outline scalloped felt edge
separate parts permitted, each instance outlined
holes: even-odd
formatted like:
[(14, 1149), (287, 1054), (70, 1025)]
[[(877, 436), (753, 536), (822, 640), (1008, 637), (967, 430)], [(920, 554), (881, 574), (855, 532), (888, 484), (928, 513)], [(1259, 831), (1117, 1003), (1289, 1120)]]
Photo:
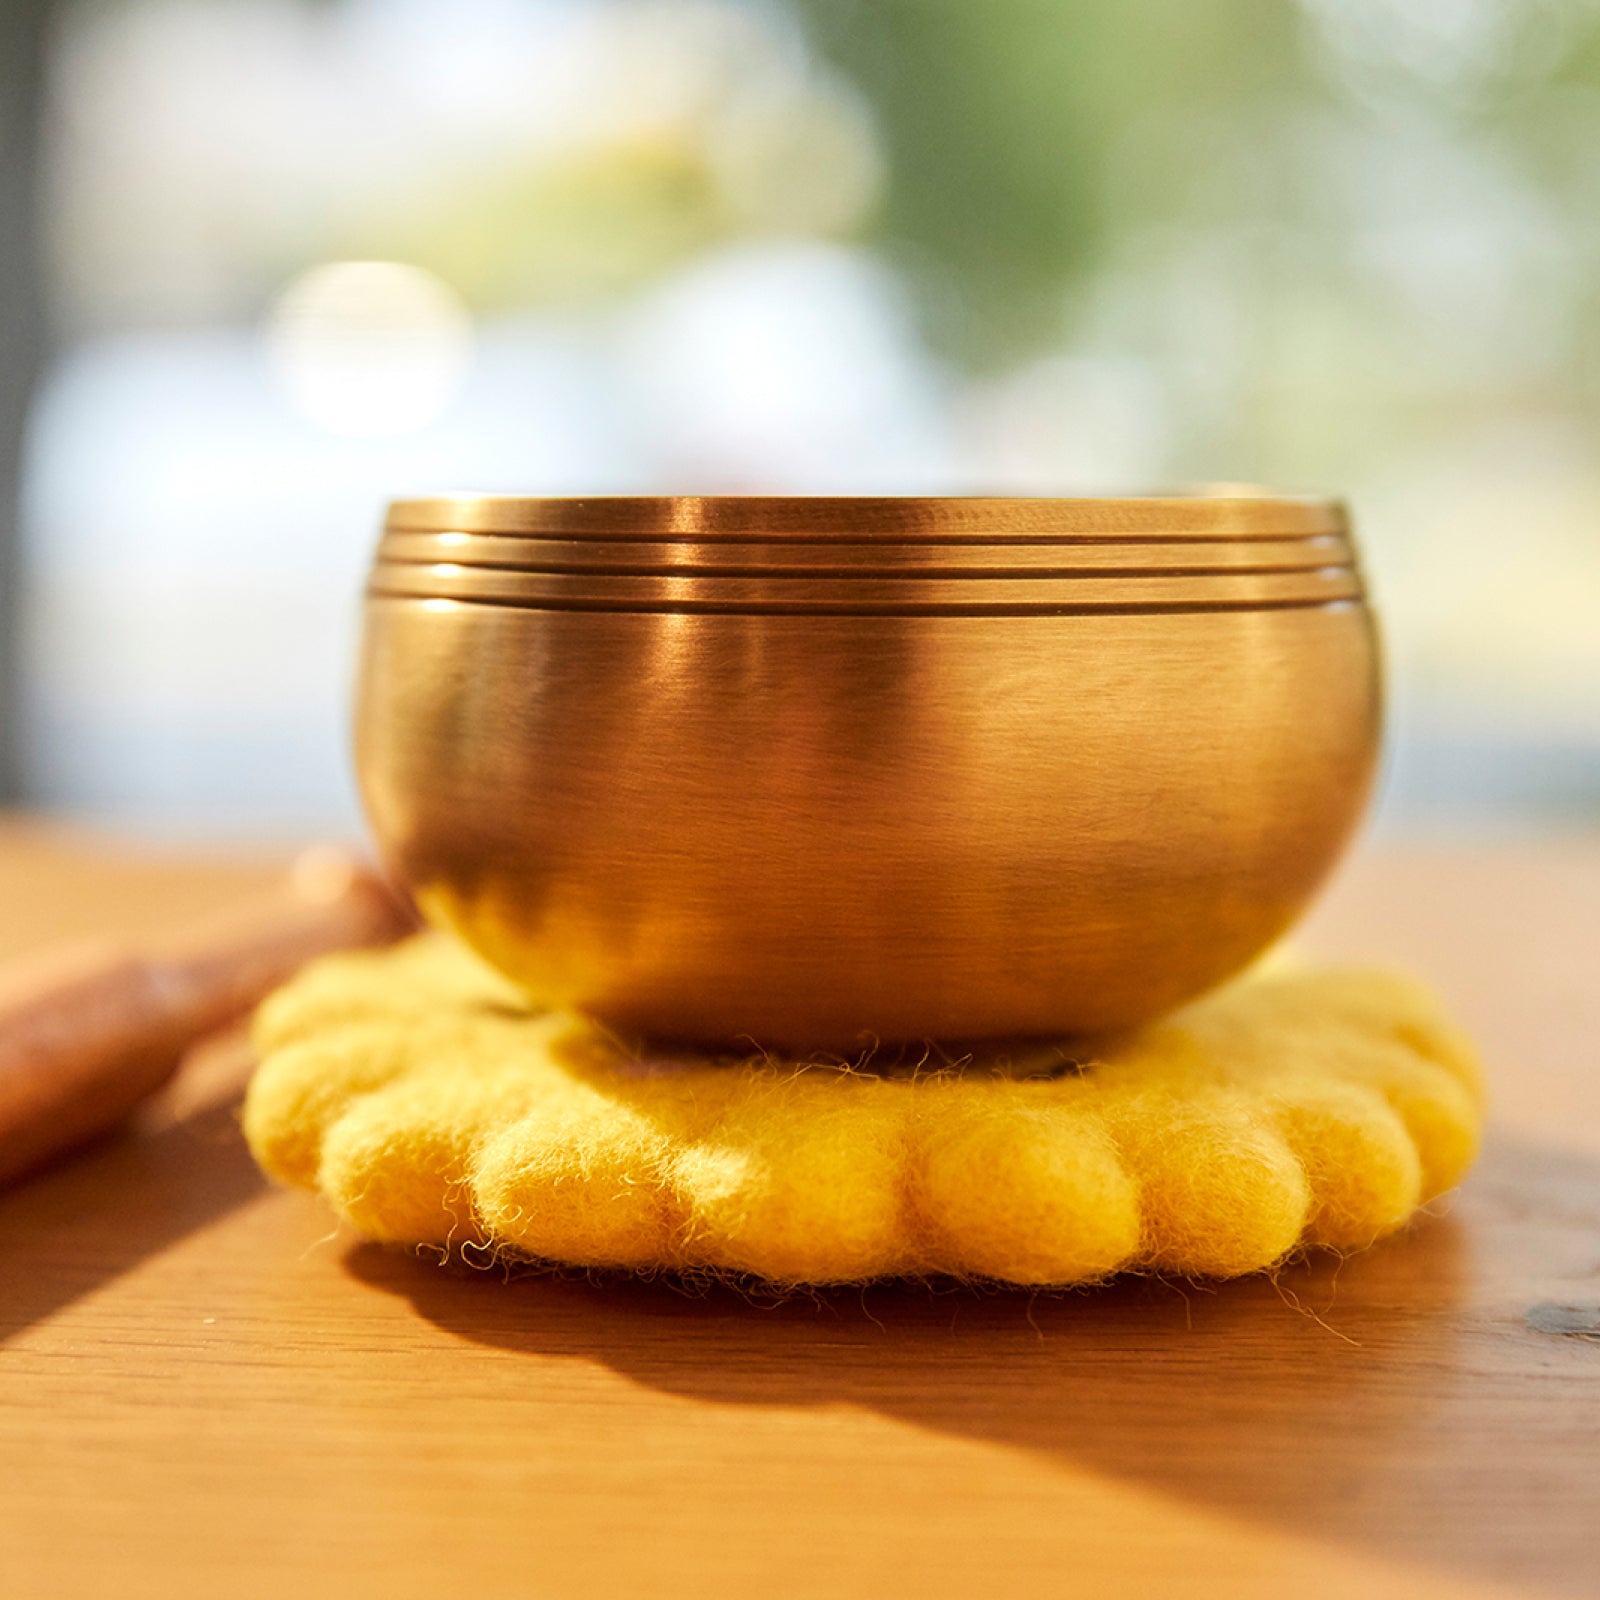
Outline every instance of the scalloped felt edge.
[(912, 1070), (874, 1070), (874, 1063), (641, 1059), (594, 1024), (566, 1013), (540, 1013), (454, 941), (429, 933), (386, 951), (340, 954), (315, 963), (260, 1008), (253, 1033), (260, 1060), (245, 1106), (245, 1133), (262, 1168), (282, 1181), (318, 1191), (364, 1237), (410, 1245), (473, 1246), (500, 1256), (580, 1266), (751, 1275), (782, 1286), (936, 1274), (1036, 1286), (1083, 1285), (1129, 1270), (1226, 1277), (1268, 1268), (1307, 1245), (1357, 1250), (1392, 1231), (1463, 1176), (1479, 1148), (1482, 1082), (1475, 1049), (1421, 985), (1382, 971), (1300, 969), (1253, 975), (1075, 1063), (1063, 1049), (1015, 1048), (954, 1064), (935, 1058)]

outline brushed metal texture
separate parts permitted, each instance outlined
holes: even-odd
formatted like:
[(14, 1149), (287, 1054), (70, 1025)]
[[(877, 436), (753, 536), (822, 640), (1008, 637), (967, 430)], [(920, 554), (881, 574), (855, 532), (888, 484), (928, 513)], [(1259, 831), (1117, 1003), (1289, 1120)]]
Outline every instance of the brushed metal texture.
[(442, 563), (378, 562), (371, 571), (368, 587), (373, 594), (466, 600), (512, 605), (595, 609), (777, 611), (892, 614), (944, 611), (986, 612), (1109, 609), (1226, 608), (1321, 604), (1362, 597), (1361, 575), (1349, 566), (1285, 572), (1173, 575), (1033, 575), (1023, 578), (728, 576), (627, 575), (523, 571)]
[(938, 576), (953, 577), (1078, 575), (1184, 575), (1217, 572), (1291, 571), (1354, 563), (1352, 543), (1343, 535), (1232, 541), (1187, 539), (1132, 542), (1084, 537), (1046, 542), (926, 544), (888, 540), (719, 542), (558, 539), (529, 535), (474, 534), (451, 530), (435, 532), (387, 531), (377, 549), (377, 560), (600, 573), (747, 576)]
[(912, 537), (927, 542), (966, 538), (1020, 540), (1068, 535), (1235, 538), (1303, 536), (1347, 531), (1347, 517), (1340, 502), (1316, 497), (1219, 492), (1188, 495), (1094, 498), (739, 496), (610, 496), (554, 498), (465, 495), (393, 501), (385, 525), (392, 530), (538, 533), (544, 535), (649, 540), (678, 538), (747, 540), (767, 536), (843, 539)]
[(766, 615), (562, 610), (377, 595), (368, 600), (357, 722), (358, 767), (365, 804), (383, 854), (429, 914), (547, 1001), (582, 1008), (629, 1035), (851, 1050), (863, 1040), (1090, 1034), (1146, 1021), (1238, 971), (1291, 925), (1339, 854), (1367, 799), (1379, 740), (1381, 692), (1372, 617), (1359, 600), (1266, 609), (997, 616)]

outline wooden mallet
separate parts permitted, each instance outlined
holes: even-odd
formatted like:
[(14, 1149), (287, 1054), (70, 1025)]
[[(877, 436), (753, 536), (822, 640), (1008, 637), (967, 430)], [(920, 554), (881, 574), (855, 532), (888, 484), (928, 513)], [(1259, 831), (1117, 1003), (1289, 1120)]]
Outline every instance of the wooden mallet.
[(145, 952), (101, 940), (57, 949), (0, 968), (0, 1184), (117, 1124), (169, 1078), (186, 1051), (203, 1037), (237, 1020), (312, 957), (337, 949), (390, 942), (416, 926), (413, 912), (375, 874), (341, 851), (316, 848), (297, 859), (283, 891), (264, 903), (189, 930), (180, 940)]

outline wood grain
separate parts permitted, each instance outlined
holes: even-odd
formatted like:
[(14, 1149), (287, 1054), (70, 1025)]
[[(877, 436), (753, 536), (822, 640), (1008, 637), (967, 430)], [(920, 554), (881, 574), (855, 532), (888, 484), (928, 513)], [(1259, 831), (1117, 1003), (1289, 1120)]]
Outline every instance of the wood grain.
[[(0, 1593), (10, 1600), (83, 1595), (511, 1596), (582, 1595), (1053, 1595), (1104, 1586), (1129, 1595), (1593, 1595), (1600, 1546), (1600, 1341), (1530, 1327), (1534, 1306), (1600, 1310), (1600, 986), (1593, 981), (1600, 843), (1509, 850), (1368, 852), (1353, 864), (1306, 936), (1324, 952), (1405, 960), (1440, 984), (1486, 1043), (1497, 1100), (1497, 1137), (1480, 1170), (1440, 1213), (1367, 1255), (1217, 1288), (1144, 1281), (1062, 1298), (889, 1289), (764, 1305), (724, 1292), (540, 1277), (509, 1282), (374, 1250), (337, 1235), (315, 1201), (265, 1186), (239, 1144), (234, 1105), (246, 1060), (236, 1044), (199, 1057), (135, 1131), (0, 1197)], [(63, 933), (126, 932), (130, 883), (147, 927), (257, 890), (279, 864), (151, 862), (16, 828), (0, 833), (0, 949)]]

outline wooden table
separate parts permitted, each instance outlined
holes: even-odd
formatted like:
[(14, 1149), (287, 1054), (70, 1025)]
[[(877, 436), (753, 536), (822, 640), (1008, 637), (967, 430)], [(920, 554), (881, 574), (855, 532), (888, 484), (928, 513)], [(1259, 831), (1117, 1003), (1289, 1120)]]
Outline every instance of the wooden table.
[[(1482, 1167), (1438, 1213), (1367, 1255), (1218, 1287), (1148, 1281), (1060, 1297), (889, 1288), (758, 1305), (725, 1291), (466, 1273), (370, 1248), (340, 1234), (315, 1199), (274, 1190), (255, 1174), (234, 1123), (243, 1056), (237, 1045), (207, 1051), (138, 1128), (0, 1198), (0, 1597), (406, 1596), (1025, 1595), (1594, 1595), (1600, 1592), (1600, 1338), (1541, 1329), (1600, 1323), (1600, 840), (1533, 847), (1367, 851), (1347, 870), (1307, 936), (1323, 952), (1401, 960), (1434, 978), (1484, 1041), (1496, 1096), (1496, 1133)], [(153, 928), (263, 886), (274, 863), (150, 857), (16, 825), (0, 832), (0, 953), (72, 931)]]

